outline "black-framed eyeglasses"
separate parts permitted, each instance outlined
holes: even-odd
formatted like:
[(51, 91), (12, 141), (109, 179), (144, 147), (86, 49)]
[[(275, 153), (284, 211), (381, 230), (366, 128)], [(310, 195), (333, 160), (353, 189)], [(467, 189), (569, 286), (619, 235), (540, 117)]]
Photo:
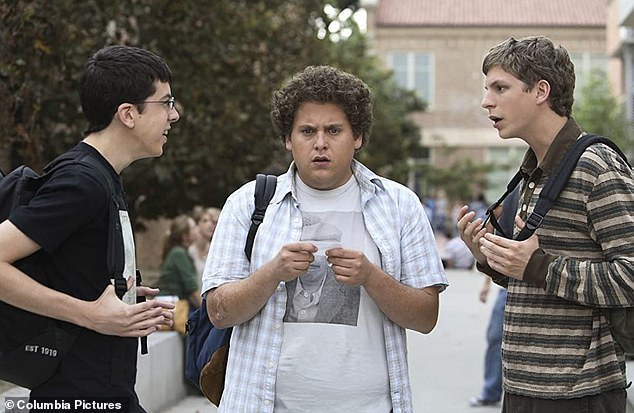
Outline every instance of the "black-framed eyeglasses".
[(175, 104), (175, 98), (174, 96), (170, 96), (169, 98), (165, 100), (155, 101), (146, 101), (136, 102), (139, 103), (160, 103), (165, 105), (171, 110), (174, 108)]

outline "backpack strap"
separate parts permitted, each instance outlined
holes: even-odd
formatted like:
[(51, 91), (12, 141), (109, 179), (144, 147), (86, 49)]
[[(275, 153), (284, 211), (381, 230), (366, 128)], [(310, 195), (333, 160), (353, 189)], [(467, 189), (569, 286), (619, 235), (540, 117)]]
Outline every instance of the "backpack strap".
[[(141, 354), (148, 354), (147, 336), (142, 336), (141, 338), (140, 336), (141, 350)], [(141, 273), (139, 269), (136, 269), (136, 285), (139, 286), (142, 284), (142, 278)], [(142, 303), (146, 301), (146, 296), (141, 296), (137, 295), (136, 298), (136, 302), (138, 303)]]
[(83, 163), (91, 166), (98, 171), (102, 176), (102, 181), (106, 183), (111, 199), (109, 211), (109, 225), (107, 247), (107, 266), (109, 279), (113, 279), (116, 295), (121, 299), (127, 290), (127, 282), (123, 275), (125, 260), (124, 244), (121, 225), (119, 215), (120, 206), (116, 196), (117, 192), (111, 178), (110, 173), (99, 160), (89, 154), (85, 154), (79, 157), (62, 154), (51, 162), (43, 169), (46, 176), (51, 175), (60, 168), (73, 164), (79, 164)]
[[(107, 265), (109, 278), (113, 280), (116, 295), (121, 300), (128, 290), (126, 278), (123, 276), (125, 261), (125, 257), (123, 236), (119, 212), (121, 208), (116, 195), (117, 193), (109, 173), (101, 162), (93, 156), (87, 155), (79, 158), (79, 162), (83, 161), (92, 166), (100, 172), (109, 189), (111, 199), (109, 211), (108, 247)], [(121, 366), (125, 365), (123, 347), (116, 345), (113, 348), (113, 361), (112, 365), (111, 378), (113, 382), (117, 382), (122, 379), (124, 372)], [(148, 354), (147, 336), (140, 337), (141, 354)], [(142, 280), (140, 271), (137, 268), (135, 276), (135, 285), (140, 285)], [(137, 303), (144, 302), (146, 298), (137, 296)]]
[(502, 213), (499, 220), (500, 231), (502, 231), (499, 235), (509, 238), (513, 237), (515, 222), (515, 218), (519, 204), (519, 201), (521, 193), (521, 186), (517, 185), (514, 189), (503, 202), (503, 206)]
[(629, 165), (627, 158), (616, 144), (609, 139), (601, 136), (588, 134), (584, 135), (577, 139), (561, 161), (544, 186), (540, 194), (536, 205), (531, 214), (527, 217), (525, 227), (521, 230), (516, 239), (520, 241), (528, 239), (542, 223), (546, 214), (555, 203), (563, 189), (566, 185), (572, 172), (575, 168), (580, 157), (589, 146), (598, 143), (602, 143), (608, 146), (618, 153), (621, 158)]
[(254, 239), (257, 231), (264, 218), (266, 210), (275, 192), (277, 180), (275, 175), (256, 174), (256, 180), (255, 191), (254, 195), (255, 199), (255, 207), (251, 219), (251, 225), (248, 233), (244, 251), (249, 261), (250, 261), (253, 247)]
[[(489, 220), (498, 234), (506, 238), (513, 238), (513, 231), (514, 221), (504, 224), (498, 221), (494, 214), (494, 211), (499, 205), (504, 204), (503, 215), (506, 215), (510, 212), (504, 212), (504, 211), (508, 211), (506, 207), (513, 208), (513, 216), (516, 214), (517, 202), (519, 198), (519, 186), (518, 186), (522, 179), (522, 175), (519, 170), (513, 177), (507, 185), (506, 191), (504, 193), (499, 199), (488, 207), (486, 211), (486, 218), (482, 225), (483, 228)], [(508, 195), (512, 195), (513, 196), (507, 200)], [(510, 206), (515, 204), (515, 207)]]

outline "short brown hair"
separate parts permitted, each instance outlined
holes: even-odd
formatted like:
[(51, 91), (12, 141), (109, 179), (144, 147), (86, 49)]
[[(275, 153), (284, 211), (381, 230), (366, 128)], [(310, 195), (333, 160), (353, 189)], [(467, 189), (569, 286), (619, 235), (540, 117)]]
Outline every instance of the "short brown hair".
[(549, 99), (549, 104), (552, 110), (562, 116), (571, 117), (574, 100), (575, 75), (574, 66), (566, 49), (562, 45), (554, 46), (551, 40), (543, 36), (533, 36), (517, 40), (512, 37), (490, 49), (483, 61), (482, 72), (486, 75), (491, 68), (497, 66), (524, 82), (527, 90), (532, 89), (539, 80), (546, 80), (550, 85), (551, 89)]

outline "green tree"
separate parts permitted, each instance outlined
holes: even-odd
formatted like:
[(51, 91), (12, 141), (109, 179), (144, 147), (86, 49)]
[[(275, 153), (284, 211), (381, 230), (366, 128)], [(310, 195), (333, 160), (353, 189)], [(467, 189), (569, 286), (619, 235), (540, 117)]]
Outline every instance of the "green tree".
[(631, 124), (626, 117), (624, 107), (611, 92), (606, 73), (602, 70), (594, 70), (585, 86), (580, 89), (579, 97), (573, 108), (573, 115), (585, 131), (609, 137), (615, 141), (625, 152), (630, 154), (634, 152), (634, 141), (631, 130)]
[[(427, 149), (421, 146), (421, 130), (409, 115), (415, 112), (424, 111), (427, 105), (412, 91), (405, 90), (397, 85), (390, 71), (383, 68), (377, 58), (368, 53), (366, 40), (352, 16), (357, 9), (356, 2), (342, 1), (338, 6), (334, 4), (328, 11), (319, 26), (323, 32), (323, 36), (330, 38), (333, 42), (329, 50), (329, 63), (358, 75), (372, 88), (375, 98), (375, 121), (369, 144), (356, 157), (379, 174), (407, 183), (411, 177), (416, 181), (414, 184), (420, 192), (432, 194), (435, 190), (443, 190), (450, 201), (464, 201), (479, 193), (486, 184), (485, 174), (493, 168), (491, 164), (477, 165), (469, 160), (458, 160), (448, 168), (438, 168), (420, 161), (426, 154)], [(447, 152), (455, 148), (445, 148)]]
[[(85, 60), (96, 50), (108, 44), (126, 44), (149, 48), (166, 58), (174, 73), (172, 88), (182, 117), (171, 132), (163, 157), (135, 162), (123, 174), (133, 216), (149, 218), (174, 215), (188, 210), (195, 204), (222, 206), (228, 194), (271, 164), (288, 165), (289, 157), (281, 142), (273, 137), (269, 116), (270, 95), (287, 78), (307, 65), (329, 63), (353, 72), (366, 80), (376, 91), (377, 119), (370, 149), (359, 155), (372, 167), (397, 179), (405, 177), (404, 160), (419, 138), (417, 130), (406, 118), (411, 109), (420, 107), (413, 97), (392, 84), (388, 73), (377, 69), (377, 64), (365, 56), (365, 45), (361, 35), (334, 44), (329, 36), (317, 36), (325, 23), (328, 27), (333, 19), (324, 12), (325, 0), (236, 0), (225, 2), (138, 0), (123, 2), (57, 0), (53, 6), (45, 0), (11, 1), (0, 2), (0, 94), (4, 99), (0, 109), (0, 149), (9, 156), (5, 169), (25, 162), (39, 169), (55, 155), (76, 144), (85, 126), (77, 95), (78, 78)], [(334, 7), (356, 9), (358, 1), (337, 1)]]
[(377, 58), (368, 53), (366, 40), (352, 16), (357, 9), (357, 3), (342, 1), (339, 8), (330, 7), (329, 12), (325, 14), (323, 28), (329, 28), (325, 36), (333, 41), (328, 51), (327, 63), (355, 74), (365, 81), (374, 93), (374, 115), (375, 119), (368, 145), (357, 155), (358, 159), (378, 173), (403, 183), (407, 183), (411, 167), (410, 158), (420, 156), (424, 149), (420, 146), (420, 130), (410, 116), (413, 112), (425, 110), (426, 105), (415, 93), (399, 87), (394, 80), (391, 71), (384, 68)]
[(7, 98), (0, 108), (0, 127), (4, 149), (11, 154), (9, 168), (24, 162), (40, 169), (50, 158), (76, 143), (85, 125), (79, 107), (77, 92), (78, 77), (86, 58), (106, 44), (127, 44), (150, 48), (166, 58), (174, 73), (173, 92), (177, 97), (182, 119), (173, 129), (161, 160), (141, 160), (126, 170), (123, 175), (135, 216), (173, 215), (188, 210), (195, 203), (220, 206), (228, 194), (268, 164), (284, 156), (284, 149), (272, 136), (268, 112), (270, 93), (290, 74), (309, 64), (318, 62), (327, 43), (316, 38), (314, 22), (324, 3), (318, 0), (283, 0), (218, 2), (141, 0), (121, 2), (59, 0), (53, 6), (49, 2), (33, 0), (1, 3), (0, 93)]

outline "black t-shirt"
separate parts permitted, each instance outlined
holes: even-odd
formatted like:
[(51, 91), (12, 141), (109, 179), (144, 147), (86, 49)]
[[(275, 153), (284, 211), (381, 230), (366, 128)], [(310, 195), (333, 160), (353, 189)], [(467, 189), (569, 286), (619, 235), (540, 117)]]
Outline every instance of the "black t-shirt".
[[(56, 288), (80, 299), (92, 301), (97, 299), (109, 283), (107, 262), (109, 218), (111, 196), (109, 187), (102, 173), (93, 166), (84, 163), (66, 165), (57, 170), (40, 189), (29, 204), (14, 211), (9, 220), (53, 257)], [(103, 335), (87, 329), (82, 328), (71, 350), (52, 379), (32, 391), (31, 397), (97, 397), (130, 399), (134, 412), (137, 400), (134, 390), (136, 377), (137, 339)], [(101, 162), (109, 172), (108, 177), (117, 189), (120, 206), (126, 206), (125, 197), (119, 177), (110, 164), (90, 145), (80, 143), (68, 152), (78, 158), (88, 154)]]

